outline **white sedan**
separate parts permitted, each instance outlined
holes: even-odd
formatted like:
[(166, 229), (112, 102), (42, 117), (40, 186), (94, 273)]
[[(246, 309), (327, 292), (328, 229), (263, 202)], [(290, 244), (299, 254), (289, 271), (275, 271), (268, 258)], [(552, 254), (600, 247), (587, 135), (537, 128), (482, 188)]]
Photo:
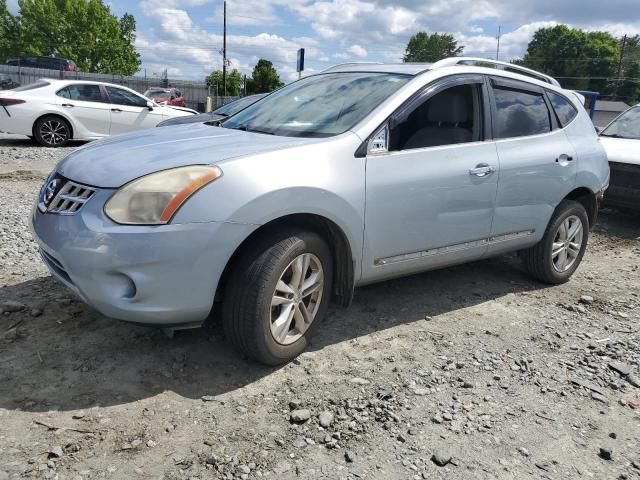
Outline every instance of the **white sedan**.
[(25, 135), (34, 139), (43, 146), (52, 147), (60, 147), (66, 145), (69, 140), (92, 140), (115, 134), (154, 127), (160, 122), (170, 118), (196, 114), (196, 111), (185, 108), (160, 105), (127, 87), (101, 82), (43, 79), (35, 83), (10, 90), (0, 92), (0, 131)]

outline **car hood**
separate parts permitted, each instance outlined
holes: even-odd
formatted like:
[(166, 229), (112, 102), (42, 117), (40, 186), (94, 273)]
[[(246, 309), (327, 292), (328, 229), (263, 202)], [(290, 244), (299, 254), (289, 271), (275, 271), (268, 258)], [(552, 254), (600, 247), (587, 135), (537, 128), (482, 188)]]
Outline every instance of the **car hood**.
[(205, 124), (187, 124), (170, 128), (153, 128), (111, 137), (93, 142), (74, 151), (59, 163), (55, 170), (63, 176), (83, 184), (105, 188), (117, 188), (141, 176), (162, 170), (194, 164), (220, 164), (229, 159), (276, 150), (319, 141), (318, 139), (308, 138), (275, 136), (216, 127)]
[(606, 152), (609, 162), (615, 162), (640, 165), (640, 140), (608, 137), (600, 136), (600, 141)]

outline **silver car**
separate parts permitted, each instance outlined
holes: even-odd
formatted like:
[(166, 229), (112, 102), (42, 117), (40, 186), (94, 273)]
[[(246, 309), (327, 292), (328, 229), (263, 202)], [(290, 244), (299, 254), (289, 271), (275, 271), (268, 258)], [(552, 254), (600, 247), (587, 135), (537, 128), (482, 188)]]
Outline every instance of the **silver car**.
[(227, 338), (250, 357), (270, 365), (290, 361), (304, 349), (332, 301), (349, 306), (356, 286), (519, 250), (529, 271), (541, 281), (554, 284), (566, 282), (580, 264), (610, 174), (606, 156), (587, 114), (575, 93), (562, 89), (554, 79), (520, 67), (483, 60), (453, 58), (430, 65), (403, 64), (397, 65), (360, 64), (339, 66), (289, 84), (223, 122), (221, 127), (193, 124), (121, 135), (83, 146), (61, 161), (45, 182), (30, 220), (46, 266), (57, 279), (107, 317), (169, 328), (198, 326), (209, 317), (215, 302), (221, 302), (221, 318)]

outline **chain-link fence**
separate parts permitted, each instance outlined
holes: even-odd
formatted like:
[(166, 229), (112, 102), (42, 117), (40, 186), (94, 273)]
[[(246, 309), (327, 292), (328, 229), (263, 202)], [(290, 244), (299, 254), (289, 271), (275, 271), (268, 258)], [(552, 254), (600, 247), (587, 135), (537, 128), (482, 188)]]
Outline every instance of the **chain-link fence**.
[[(75, 80), (97, 81), (123, 85), (143, 94), (150, 87), (175, 87), (183, 93), (187, 106), (201, 112), (205, 112), (209, 91), (207, 85), (203, 82), (197, 82), (181, 80), (164, 79), (155, 77), (125, 76), (80, 72), (60, 71), (48, 69), (31, 68), (5, 65), (0, 65), (0, 73), (7, 74), (16, 82), (22, 85), (32, 83), (41, 78)], [(214, 99), (213, 105), (221, 105), (228, 102), (231, 97), (223, 98)]]

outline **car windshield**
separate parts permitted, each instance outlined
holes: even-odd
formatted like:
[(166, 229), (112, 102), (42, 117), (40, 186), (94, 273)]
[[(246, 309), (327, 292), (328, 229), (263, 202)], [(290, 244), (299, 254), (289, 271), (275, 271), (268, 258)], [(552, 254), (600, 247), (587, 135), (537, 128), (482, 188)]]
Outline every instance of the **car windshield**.
[(636, 106), (626, 111), (610, 124), (601, 134), (601, 136), (634, 139), (640, 139), (640, 106)]
[(217, 115), (230, 116), (242, 110), (248, 106), (254, 103), (258, 100), (264, 96), (262, 95), (253, 95), (247, 97), (241, 98), (231, 102), (218, 108), (212, 112)]
[(25, 91), (32, 90), (45, 87), (50, 85), (50, 83), (45, 81), (40, 81), (38, 82), (37, 82), (26, 85), (13, 89), (13, 91)]
[(411, 76), (398, 74), (352, 72), (324, 74), (308, 77), (284, 87), (238, 113), (224, 122), (222, 127), (283, 136), (318, 137), (326, 137), (344, 133), (355, 126), (383, 101), (395, 92), (409, 80)]
[(163, 98), (168, 98), (170, 97), (170, 93), (162, 90), (148, 90), (143, 94), (148, 98), (154, 99)]

